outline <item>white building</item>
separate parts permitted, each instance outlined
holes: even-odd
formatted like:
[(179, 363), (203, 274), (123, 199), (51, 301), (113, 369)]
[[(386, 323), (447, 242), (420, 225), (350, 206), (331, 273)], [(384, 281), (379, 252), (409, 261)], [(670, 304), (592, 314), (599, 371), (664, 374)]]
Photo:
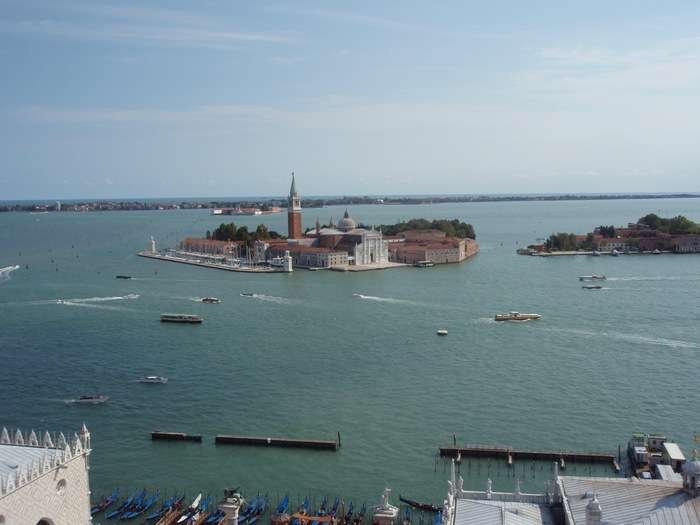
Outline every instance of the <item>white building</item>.
[(346, 209), (344, 216), (335, 228), (318, 228), (315, 234), (318, 246), (348, 252), (348, 263), (357, 266), (384, 265), (389, 262), (388, 242), (384, 240), (380, 230), (359, 228)]
[(88, 459), (91, 449), (90, 434), (84, 424), (80, 432), (67, 439), (62, 433), (52, 436), (46, 431), (40, 439), (35, 432), (23, 433), (19, 430), (11, 434), (5, 427), (0, 434), (0, 525), (91, 525), (90, 508), (90, 495), (88, 473), (89, 468)]

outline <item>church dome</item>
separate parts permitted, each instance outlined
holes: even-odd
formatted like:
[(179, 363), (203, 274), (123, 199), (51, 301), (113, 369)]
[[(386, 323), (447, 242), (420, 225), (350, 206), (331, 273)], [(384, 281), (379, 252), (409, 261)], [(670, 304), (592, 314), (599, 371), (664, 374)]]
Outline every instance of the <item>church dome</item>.
[(356, 228), (357, 226), (355, 221), (351, 218), (347, 209), (346, 210), (342, 220), (338, 224), (337, 228), (342, 231), (348, 231)]
[(696, 460), (694, 461), (690, 461), (683, 464), (682, 468), (682, 472), (690, 476), (700, 476), (700, 461)]

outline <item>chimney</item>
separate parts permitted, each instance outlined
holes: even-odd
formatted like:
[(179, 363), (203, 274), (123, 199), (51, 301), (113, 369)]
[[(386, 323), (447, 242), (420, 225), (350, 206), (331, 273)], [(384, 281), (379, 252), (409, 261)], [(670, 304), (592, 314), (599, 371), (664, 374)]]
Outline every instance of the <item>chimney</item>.
[(601, 506), (597, 498), (597, 494), (594, 494), (592, 499), (586, 507), (586, 525), (600, 525), (602, 522), (602, 511)]

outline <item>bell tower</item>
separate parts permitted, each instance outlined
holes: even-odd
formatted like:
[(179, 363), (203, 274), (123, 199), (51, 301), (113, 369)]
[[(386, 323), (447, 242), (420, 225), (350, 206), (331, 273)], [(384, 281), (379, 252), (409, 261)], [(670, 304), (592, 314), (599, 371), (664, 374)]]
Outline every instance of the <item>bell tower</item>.
[(303, 237), (302, 230), (302, 224), (301, 201), (300, 197), (296, 189), (294, 172), (292, 172), (292, 179), (290, 191), (288, 199), (288, 239), (300, 239)]

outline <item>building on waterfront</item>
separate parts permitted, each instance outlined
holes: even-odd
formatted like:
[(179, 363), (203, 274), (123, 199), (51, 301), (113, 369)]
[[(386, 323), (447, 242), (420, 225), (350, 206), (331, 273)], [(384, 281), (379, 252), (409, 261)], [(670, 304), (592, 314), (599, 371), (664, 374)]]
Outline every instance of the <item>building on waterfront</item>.
[(179, 249), (183, 251), (188, 252), (224, 256), (229, 256), (238, 257), (240, 248), (243, 243), (239, 241), (221, 241), (212, 239), (188, 237), (183, 240), (179, 243)]
[(700, 460), (683, 463), (681, 476), (670, 480), (654, 479), (560, 476), (555, 467), (554, 482), (546, 482), (544, 493), (528, 493), (520, 490), (520, 483), (516, 479), (514, 492), (499, 492), (492, 490), (491, 480), (487, 481), (486, 491), (471, 491), (463, 489), (463, 480), (455, 476), (453, 463), (451, 479), (448, 483), (448, 493), (443, 505), (442, 525), (481, 525), (485, 524), (552, 525), (556, 524), (577, 525), (700, 525)]
[(472, 239), (467, 239), (448, 237), (445, 232), (438, 230), (409, 230), (400, 233), (391, 239), (389, 243), (389, 260), (396, 262), (408, 264), (416, 264), (420, 262), (429, 261), (436, 264), (457, 263), (465, 260), (478, 252), (478, 244)]
[(61, 433), (52, 436), (47, 431), (40, 437), (33, 431), (27, 433), (17, 430), (11, 433), (4, 427), (0, 434), (0, 525), (87, 525), (92, 523), (90, 514), (89, 465), (88, 460), (91, 450), (90, 433), (84, 424), (81, 431), (68, 438)]
[(302, 223), (301, 200), (296, 188), (294, 172), (292, 173), (292, 179), (288, 201), (288, 207), (287, 211), (288, 221), (288, 239), (303, 239), (302, 227)]

